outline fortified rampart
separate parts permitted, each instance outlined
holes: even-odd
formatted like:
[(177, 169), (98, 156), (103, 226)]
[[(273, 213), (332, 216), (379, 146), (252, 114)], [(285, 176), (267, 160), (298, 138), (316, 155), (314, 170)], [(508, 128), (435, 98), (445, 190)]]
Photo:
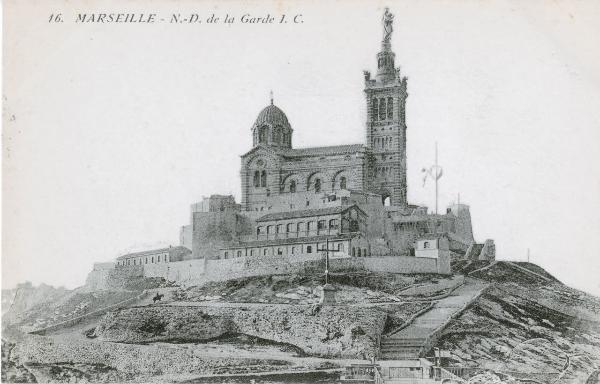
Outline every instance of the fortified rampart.
[[(227, 259), (206, 259), (189, 260), (160, 264), (152, 264), (123, 267), (109, 271), (105, 277), (104, 289), (122, 289), (125, 281), (134, 277), (159, 277), (186, 286), (196, 285), (209, 281), (222, 281), (238, 278), (278, 274), (303, 273), (311, 273), (324, 270), (325, 257), (321, 253), (298, 255), (245, 256)], [(450, 255), (444, 255), (438, 258), (403, 256), (350, 257), (346, 255), (342, 257), (334, 257), (330, 258), (329, 270), (333, 272), (348, 270), (362, 270), (376, 272), (403, 273), (403, 274), (420, 273), (451, 274)]]
[(94, 263), (93, 269), (88, 275), (86, 279), (85, 288), (91, 291), (104, 290), (109, 289), (108, 284), (108, 276), (111, 271), (115, 269), (115, 262), (109, 262), (107, 263)]
[(186, 284), (199, 279), (205, 272), (205, 259), (193, 259), (191, 260), (187, 260), (176, 262), (157, 264), (148, 264), (143, 266), (143, 277), (161, 277), (167, 279), (165, 280)]
[[(168, 280), (185, 285), (190, 285), (208, 281), (221, 281), (238, 278), (276, 274), (307, 273), (317, 270), (324, 271), (324, 258), (320, 253), (293, 257), (279, 256), (273, 256), (265, 258), (257, 257), (242, 257), (229, 259), (207, 260), (198, 260), (204, 263), (204, 275), (199, 272), (203, 269), (198, 262), (197, 269), (198, 273), (184, 272), (188, 267), (189, 261), (172, 263), (167, 266), (172, 270), (157, 270), (154, 265), (144, 271), (144, 276), (150, 277), (165, 273), (169, 276)], [(428, 258), (405, 256), (359, 257), (331, 258), (329, 264), (329, 271), (362, 270), (376, 272), (403, 273), (424, 273), (451, 274), (450, 257)]]
[(254, 225), (253, 221), (242, 215), (234, 211), (219, 211), (215, 212), (193, 212), (192, 217), (192, 259), (211, 258), (218, 254), (219, 249), (239, 241), (245, 236), (252, 234)]

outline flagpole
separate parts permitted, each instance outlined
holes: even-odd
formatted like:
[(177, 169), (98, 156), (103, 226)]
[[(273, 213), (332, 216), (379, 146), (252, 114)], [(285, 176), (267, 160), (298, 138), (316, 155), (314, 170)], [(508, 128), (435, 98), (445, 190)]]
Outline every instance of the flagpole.
[(438, 151), (437, 140), (435, 143), (435, 177), (434, 175), (435, 181), (435, 213), (437, 216), (438, 212)]

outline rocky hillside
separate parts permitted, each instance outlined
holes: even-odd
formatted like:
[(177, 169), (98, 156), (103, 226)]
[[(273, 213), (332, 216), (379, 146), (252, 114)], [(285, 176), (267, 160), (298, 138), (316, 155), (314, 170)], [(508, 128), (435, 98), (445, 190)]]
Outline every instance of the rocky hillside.
[(336, 358), (369, 359), (377, 354), (377, 338), (383, 331), (387, 316), (387, 312), (377, 309), (357, 307), (348, 308), (331, 306), (319, 308), (303, 306), (289, 306), (267, 305), (258, 307), (247, 306), (219, 307), (170, 306), (129, 308), (113, 312), (104, 317), (96, 328), (94, 336), (103, 341), (127, 343), (172, 342), (205, 342), (233, 334), (240, 334), (252, 336), (278, 343), (291, 345), (302, 351), (303, 355)]
[(2, 305), (3, 323), (13, 321), (13, 315), (16, 319), (25, 312), (40, 305), (57, 300), (70, 291), (62, 287), (57, 288), (44, 284), (35, 287), (30, 282), (19, 284), (15, 289), (2, 290)]
[[(338, 306), (318, 306), (322, 275), (282, 275), (246, 278), (185, 288), (162, 285), (132, 307), (116, 308), (102, 317), (77, 327), (55, 330), (45, 336), (14, 334), (33, 326), (52, 322), (123, 298), (127, 291), (97, 292), (68, 291), (39, 303), (22, 299), (27, 305), (13, 306), (9, 330), (4, 336), (10, 338), (3, 346), (3, 368), (18, 380), (105, 382), (139, 380), (172, 381), (193, 379), (199, 375), (278, 373), (282, 375), (328, 368), (328, 381), (350, 362), (365, 362), (378, 355), (379, 341), (391, 335), (401, 335), (409, 327), (431, 328), (429, 337), (423, 336), (430, 346), (444, 350), (443, 363), (454, 372), (477, 383), (596, 383), (600, 365), (600, 299), (565, 286), (537, 265), (525, 263), (474, 261), (454, 264), (462, 273), (456, 276), (379, 274), (352, 271), (332, 275), (331, 280), (337, 291)], [(165, 295), (156, 303), (151, 299), (156, 292)], [(481, 292), (465, 301), (464, 292)], [(238, 382), (248, 382), (250, 377), (261, 382), (256, 376), (245, 376)]]
[[(452, 366), (463, 368), (467, 375), (486, 369), (492, 371), (507, 382), (518, 379), (527, 382), (593, 383), (600, 364), (600, 299), (596, 297), (563, 285), (542, 269), (534, 265), (514, 265), (500, 261), (483, 270), (476, 270), (472, 274), (492, 284), (491, 288), (447, 327), (436, 346), (453, 356), (448, 362)], [(524, 268), (535, 273), (530, 275)]]

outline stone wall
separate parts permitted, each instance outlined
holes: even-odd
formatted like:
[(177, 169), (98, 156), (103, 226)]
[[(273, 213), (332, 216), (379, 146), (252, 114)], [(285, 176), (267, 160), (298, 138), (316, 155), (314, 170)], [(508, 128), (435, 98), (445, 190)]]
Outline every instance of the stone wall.
[(108, 278), (110, 271), (115, 268), (115, 263), (94, 263), (92, 271), (88, 273), (84, 287), (85, 290), (94, 291), (100, 290), (104, 290), (108, 289)]
[(487, 239), (484, 243), (481, 251), (478, 257), (479, 260), (495, 260), (495, 254), (496, 256), (495, 248), (495, 244), (493, 240), (489, 239)]
[[(123, 289), (127, 282), (137, 278), (153, 278), (160, 277), (184, 286), (198, 285), (210, 281), (221, 281), (238, 278), (277, 274), (306, 273), (315, 269), (323, 269), (324, 257), (321, 252), (314, 252), (310, 254), (254, 256), (240, 257), (228, 259), (196, 259), (170, 263), (141, 265), (101, 271), (92, 271), (88, 276), (89, 285), (84, 286), (85, 291), (106, 290), (118, 290)], [(407, 274), (416, 273), (430, 273), (451, 274), (450, 257), (446, 255), (436, 259), (405, 256), (350, 257), (345, 252), (342, 257), (330, 257), (330, 271), (337, 271), (354, 269), (378, 272), (401, 273)]]
[(206, 341), (226, 334), (240, 333), (295, 346), (312, 356), (368, 359), (375, 355), (378, 347), (377, 340), (383, 329), (388, 315), (385, 311), (372, 308), (326, 306), (316, 310), (312, 306), (288, 305), (237, 305), (233, 307), (165, 306), (137, 307), (124, 309), (107, 314), (96, 328), (96, 334), (99, 340), (124, 343), (135, 343), (165, 341)]
[(192, 219), (192, 259), (211, 258), (216, 257), (220, 248), (226, 247), (241, 240), (244, 236), (252, 234), (254, 230), (254, 222), (248, 218), (235, 212), (194, 212)]
[(352, 258), (346, 259), (330, 260), (330, 269), (333, 271), (339, 271), (347, 269), (361, 269), (376, 272), (383, 272), (409, 274), (414, 273), (432, 273), (451, 274), (449, 257), (437, 259), (429, 258), (420, 258), (408, 256), (386, 256), (382, 257)]
[(122, 289), (126, 284), (128, 280), (135, 278), (143, 277), (143, 265), (138, 265), (136, 266), (129, 266), (122, 268), (116, 268), (109, 271), (106, 280), (106, 289), (112, 290), (110, 289), (118, 290)]
[(277, 255), (238, 257), (231, 259), (207, 260), (206, 267), (206, 272), (204, 278), (208, 281), (221, 281), (229, 279), (245, 277), (275, 274), (294, 273), (300, 272), (303, 268), (303, 264), (308, 261), (321, 260), (322, 256), (321, 253), (313, 252), (314, 253), (295, 255), (291, 258), (284, 255)]
[[(184, 285), (195, 285), (210, 281), (221, 281), (238, 278), (276, 274), (303, 273), (322, 267), (325, 258), (320, 252), (302, 255), (294, 255), (294, 257), (278, 256), (237, 257), (230, 259), (204, 260), (204, 259), (170, 263), (162, 265), (144, 266), (144, 277), (163, 277), (168, 280)], [(446, 255), (437, 259), (406, 256), (355, 257), (330, 257), (330, 271), (337, 271), (354, 269), (378, 272), (401, 273), (405, 274), (420, 273), (428, 273), (451, 274), (450, 257)]]
[(162, 277), (169, 281), (174, 281), (183, 284), (190, 283), (195, 281), (204, 274), (205, 268), (205, 259), (193, 259), (191, 260), (186, 260), (182, 261), (158, 264), (147, 264), (143, 266), (143, 273), (144, 277)]
[(112, 267), (108, 268), (108, 263), (96, 263), (93, 270), (89, 272), (86, 280), (86, 284), (81, 288), (85, 291), (114, 290), (121, 290), (130, 278), (144, 277), (143, 266), (130, 266), (118, 268), (114, 268), (114, 263), (111, 263)]
[(185, 225), (180, 228), (180, 238), (179, 245), (183, 246), (189, 249), (192, 249), (192, 225)]
[(464, 204), (452, 204), (447, 209), (449, 214), (453, 215), (457, 218), (455, 222), (454, 229), (455, 234), (466, 242), (473, 242), (474, 240), (472, 228), (471, 217), (470, 213), (469, 206)]
[[(359, 257), (345, 258), (330, 258), (330, 270), (339, 271), (350, 269), (369, 270), (367, 271), (410, 274), (415, 273), (430, 273), (451, 274), (449, 254), (437, 259), (406, 256)], [(254, 263), (248, 258), (241, 258), (222, 260), (211, 260), (207, 261), (206, 280), (217, 281), (242, 277), (266, 275), (270, 274), (301, 273), (314, 267), (314, 263), (322, 263), (323, 257), (320, 253), (302, 260), (296, 259), (292, 260), (279, 258), (270, 265), (258, 258), (262, 263)]]

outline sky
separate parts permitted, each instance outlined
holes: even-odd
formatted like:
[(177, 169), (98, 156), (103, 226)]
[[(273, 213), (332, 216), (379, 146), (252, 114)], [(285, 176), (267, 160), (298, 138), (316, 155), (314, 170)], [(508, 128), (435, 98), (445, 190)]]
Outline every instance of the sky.
[[(107, 1), (11, 1), (4, 2), (2, 288), (29, 281), (73, 288), (82, 285), (94, 262), (109, 261), (125, 252), (178, 243), (180, 226), (189, 223), (190, 205), (213, 193), (240, 195), (240, 155), (251, 149), (251, 126), (273, 90), (275, 104), (284, 110), (293, 128), (293, 147), (364, 143), (366, 111), (362, 70), (376, 71), (376, 54), (380, 48), (382, 8), (387, 5), (395, 16), (392, 46), (403, 75), (408, 77), (407, 123), (408, 201), (434, 207), (433, 185), (422, 186), (421, 169), (433, 163), (436, 140), (444, 175), (440, 182), (440, 207), (459, 201), (470, 206), (476, 240), (495, 239), (498, 259), (524, 261), (530, 248), (530, 259), (570, 286), (600, 295), (600, 154), (600, 2), (591, 1), (373, 1), (277, 2)], [(76, 13), (154, 13), (168, 20), (173, 13), (198, 14), (202, 23), (108, 24), (75, 24)], [(241, 24), (241, 15), (280, 17), (284, 13), (289, 16), (301, 15), (302, 23)], [(205, 23), (211, 15), (236, 17), (234, 24)], [(64, 15), (63, 23), (48, 23), (51, 13)]]

